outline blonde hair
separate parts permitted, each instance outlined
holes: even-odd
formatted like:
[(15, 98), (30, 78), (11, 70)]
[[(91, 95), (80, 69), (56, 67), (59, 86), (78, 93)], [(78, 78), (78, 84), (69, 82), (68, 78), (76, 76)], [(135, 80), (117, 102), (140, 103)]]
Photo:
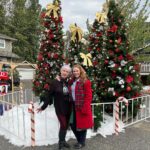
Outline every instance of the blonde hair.
[[(82, 66), (81, 66), (78, 64), (77, 64), (73, 66), (73, 70), (74, 68), (78, 68), (80, 71), (80, 77), (81, 81), (85, 82), (88, 78), (88, 77), (85, 71)], [(73, 75), (73, 77), (74, 77), (74, 76)]]

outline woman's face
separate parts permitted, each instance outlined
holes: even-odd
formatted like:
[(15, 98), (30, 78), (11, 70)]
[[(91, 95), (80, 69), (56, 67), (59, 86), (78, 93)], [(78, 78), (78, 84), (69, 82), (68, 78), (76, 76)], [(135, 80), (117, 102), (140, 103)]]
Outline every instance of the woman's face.
[(79, 68), (75, 67), (73, 69), (73, 74), (75, 78), (79, 78), (80, 76), (80, 72)]
[(61, 77), (65, 79), (69, 76), (70, 73), (68, 69), (64, 68), (62, 68), (60, 72), (61, 72)]

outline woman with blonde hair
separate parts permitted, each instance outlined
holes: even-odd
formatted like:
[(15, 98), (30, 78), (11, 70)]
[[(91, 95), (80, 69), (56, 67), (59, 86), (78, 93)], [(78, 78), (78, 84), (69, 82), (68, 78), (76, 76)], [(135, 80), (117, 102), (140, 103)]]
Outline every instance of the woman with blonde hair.
[(87, 131), (88, 128), (92, 128), (93, 124), (92, 113), (91, 106), (92, 98), (92, 94), (91, 83), (87, 76), (85, 71), (79, 64), (73, 66), (73, 74), (72, 79), (69, 84), (70, 84), (70, 93), (72, 97), (73, 105), (73, 109), (72, 114), (70, 120), (71, 128), (75, 136), (76, 136), (77, 142), (74, 146), (75, 149), (79, 149), (85, 146), (86, 135)]

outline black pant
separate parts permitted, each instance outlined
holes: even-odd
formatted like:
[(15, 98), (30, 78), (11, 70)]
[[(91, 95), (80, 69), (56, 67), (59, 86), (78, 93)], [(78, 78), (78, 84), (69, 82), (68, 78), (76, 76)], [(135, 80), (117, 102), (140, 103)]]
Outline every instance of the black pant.
[(58, 114), (57, 113), (57, 117), (58, 119), (60, 124), (59, 135), (59, 143), (66, 141), (65, 140), (66, 135), (69, 123), (69, 121), (70, 115), (64, 115), (60, 114), (62, 115)]
[(72, 130), (78, 142), (78, 143), (83, 144), (85, 144), (86, 137), (87, 131), (86, 129), (82, 130), (78, 130), (76, 127), (76, 120), (75, 107), (73, 107), (73, 123), (70, 124)]
[(69, 125), (69, 121), (70, 115), (68, 114), (69, 115), (57, 114), (57, 117), (59, 121), (60, 125), (60, 129), (63, 130), (67, 130)]

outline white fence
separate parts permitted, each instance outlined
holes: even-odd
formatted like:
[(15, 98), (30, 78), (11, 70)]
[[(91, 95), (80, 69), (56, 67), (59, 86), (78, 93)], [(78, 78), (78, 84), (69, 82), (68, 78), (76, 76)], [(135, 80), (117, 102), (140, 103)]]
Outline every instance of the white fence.
[[(119, 102), (120, 113), (119, 114), (119, 120), (120, 120), (126, 125), (123, 127), (127, 127), (140, 121), (145, 120), (148, 118), (150, 118), (150, 95), (145, 95), (140, 97), (129, 99), (128, 98), (129, 105), (127, 106), (125, 106), (124, 102)], [(109, 103), (98, 103), (92, 104), (92, 108), (93, 112), (94, 115), (95, 106), (100, 106), (100, 110), (102, 111), (102, 122), (106, 121), (105, 120), (105, 114), (108, 113), (114, 118), (114, 125), (115, 123), (115, 108), (116, 110), (115, 102), (111, 102)], [(138, 111), (137, 113), (135, 112)]]
[[(31, 135), (31, 126), (30, 115), (28, 112), (28, 107), (29, 101), (34, 100), (32, 101), (37, 101), (36, 97), (34, 97), (32, 91), (30, 90), (25, 90), (23, 93), (23, 100), (21, 100), (21, 93), (20, 91), (5, 95), (1, 96), (0, 97), (0, 111), (2, 107), (3, 109), (3, 115), (1, 111), (0, 114), (0, 129), (1, 129), (8, 133), (17, 137), (26, 143), (30, 143), (29, 145), (31, 144), (28, 140)], [(129, 99), (129, 105), (126, 107), (123, 102), (120, 102), (120, 106), (119, 104), (120, 109), (119, 118), (125, 125), (125, 127), (127, 127), (131, 125), (140, 121), (145, 120), (150, 117), (150, 95), (145, 95), (140, 97), (132, 99)], [(59, 124), (57, 120), (54, 120), (56, 117), (54, 109), (54, 107), (50, 105), (50, 109), (46, 109), (41, 115), (37, 115), (37, 113), (35, 113), (35, 117), (37, 120), (35, 127), (36, 141), (34, 142), (43, 142), (53, 140), (58, 140), (58, 133), (55, 132), (59, 130)], [(105, 122), (106, 118), (105, 117), (107, 112), (113, 119), (113, 123), (114, 125), (113, 130), (115, 130), (115, 102), (112, 103), (100, 103), (92, 104), (92, 108), (93, 114), (94, 117), (95, 106), (99, 106), (99, 110), (101, 111), (102, 115), (102, 122)], [(35, 110), (38, 106), (36, 102), (35, 105)], [(40, 134), (44, 134), (44, 136), (37, 136)], [(136, 109), (138, 106), (138, 111), (136, 114)], [(56, 129), (53, 132), (52, 129)], [(41, 125), (43, 126), (41, 129)], [(52, 126), (51, 128), (49, 127)]]
[[(25, 129), (26, 129), (27, 122), (25, 122), (25, 112), (24, 108), (18, 105), (16, 105), (12, 103), (1, 100), (0, 101), (0, 128), (4, 130), (3, 131), (7, 134), (5, 135), (11, 135), (19, 138), (20, 140), (25, 141), (26, 139)], [(2, 98), (1, 96), (0, 98)]]
[(142, 63), (140, 66), (140, 72), (143, 73), (150, 73), (150, 63), (145, 63), (147, 64)]
[(29, 101), (34, 100), (35, 100), (32, 92), (31, 89), (27, 89), (23, 91), (19, 91), (12, 93), (8, 93), (4, 95), (0, 95), (0, 129), (2, 129), (1, 131), (5, 132), (3, 134), (7, 136), (11, 136), (17, 138), (23, 142), (21, 143), (25, 143), (28, 142), (27, 139), (27, 137), (31, 135), (31, 131), (29, 130), (27, 134), (26, 131), (31, 125), (30, 120), (30, 115), (28, 112), (27, 114)]

